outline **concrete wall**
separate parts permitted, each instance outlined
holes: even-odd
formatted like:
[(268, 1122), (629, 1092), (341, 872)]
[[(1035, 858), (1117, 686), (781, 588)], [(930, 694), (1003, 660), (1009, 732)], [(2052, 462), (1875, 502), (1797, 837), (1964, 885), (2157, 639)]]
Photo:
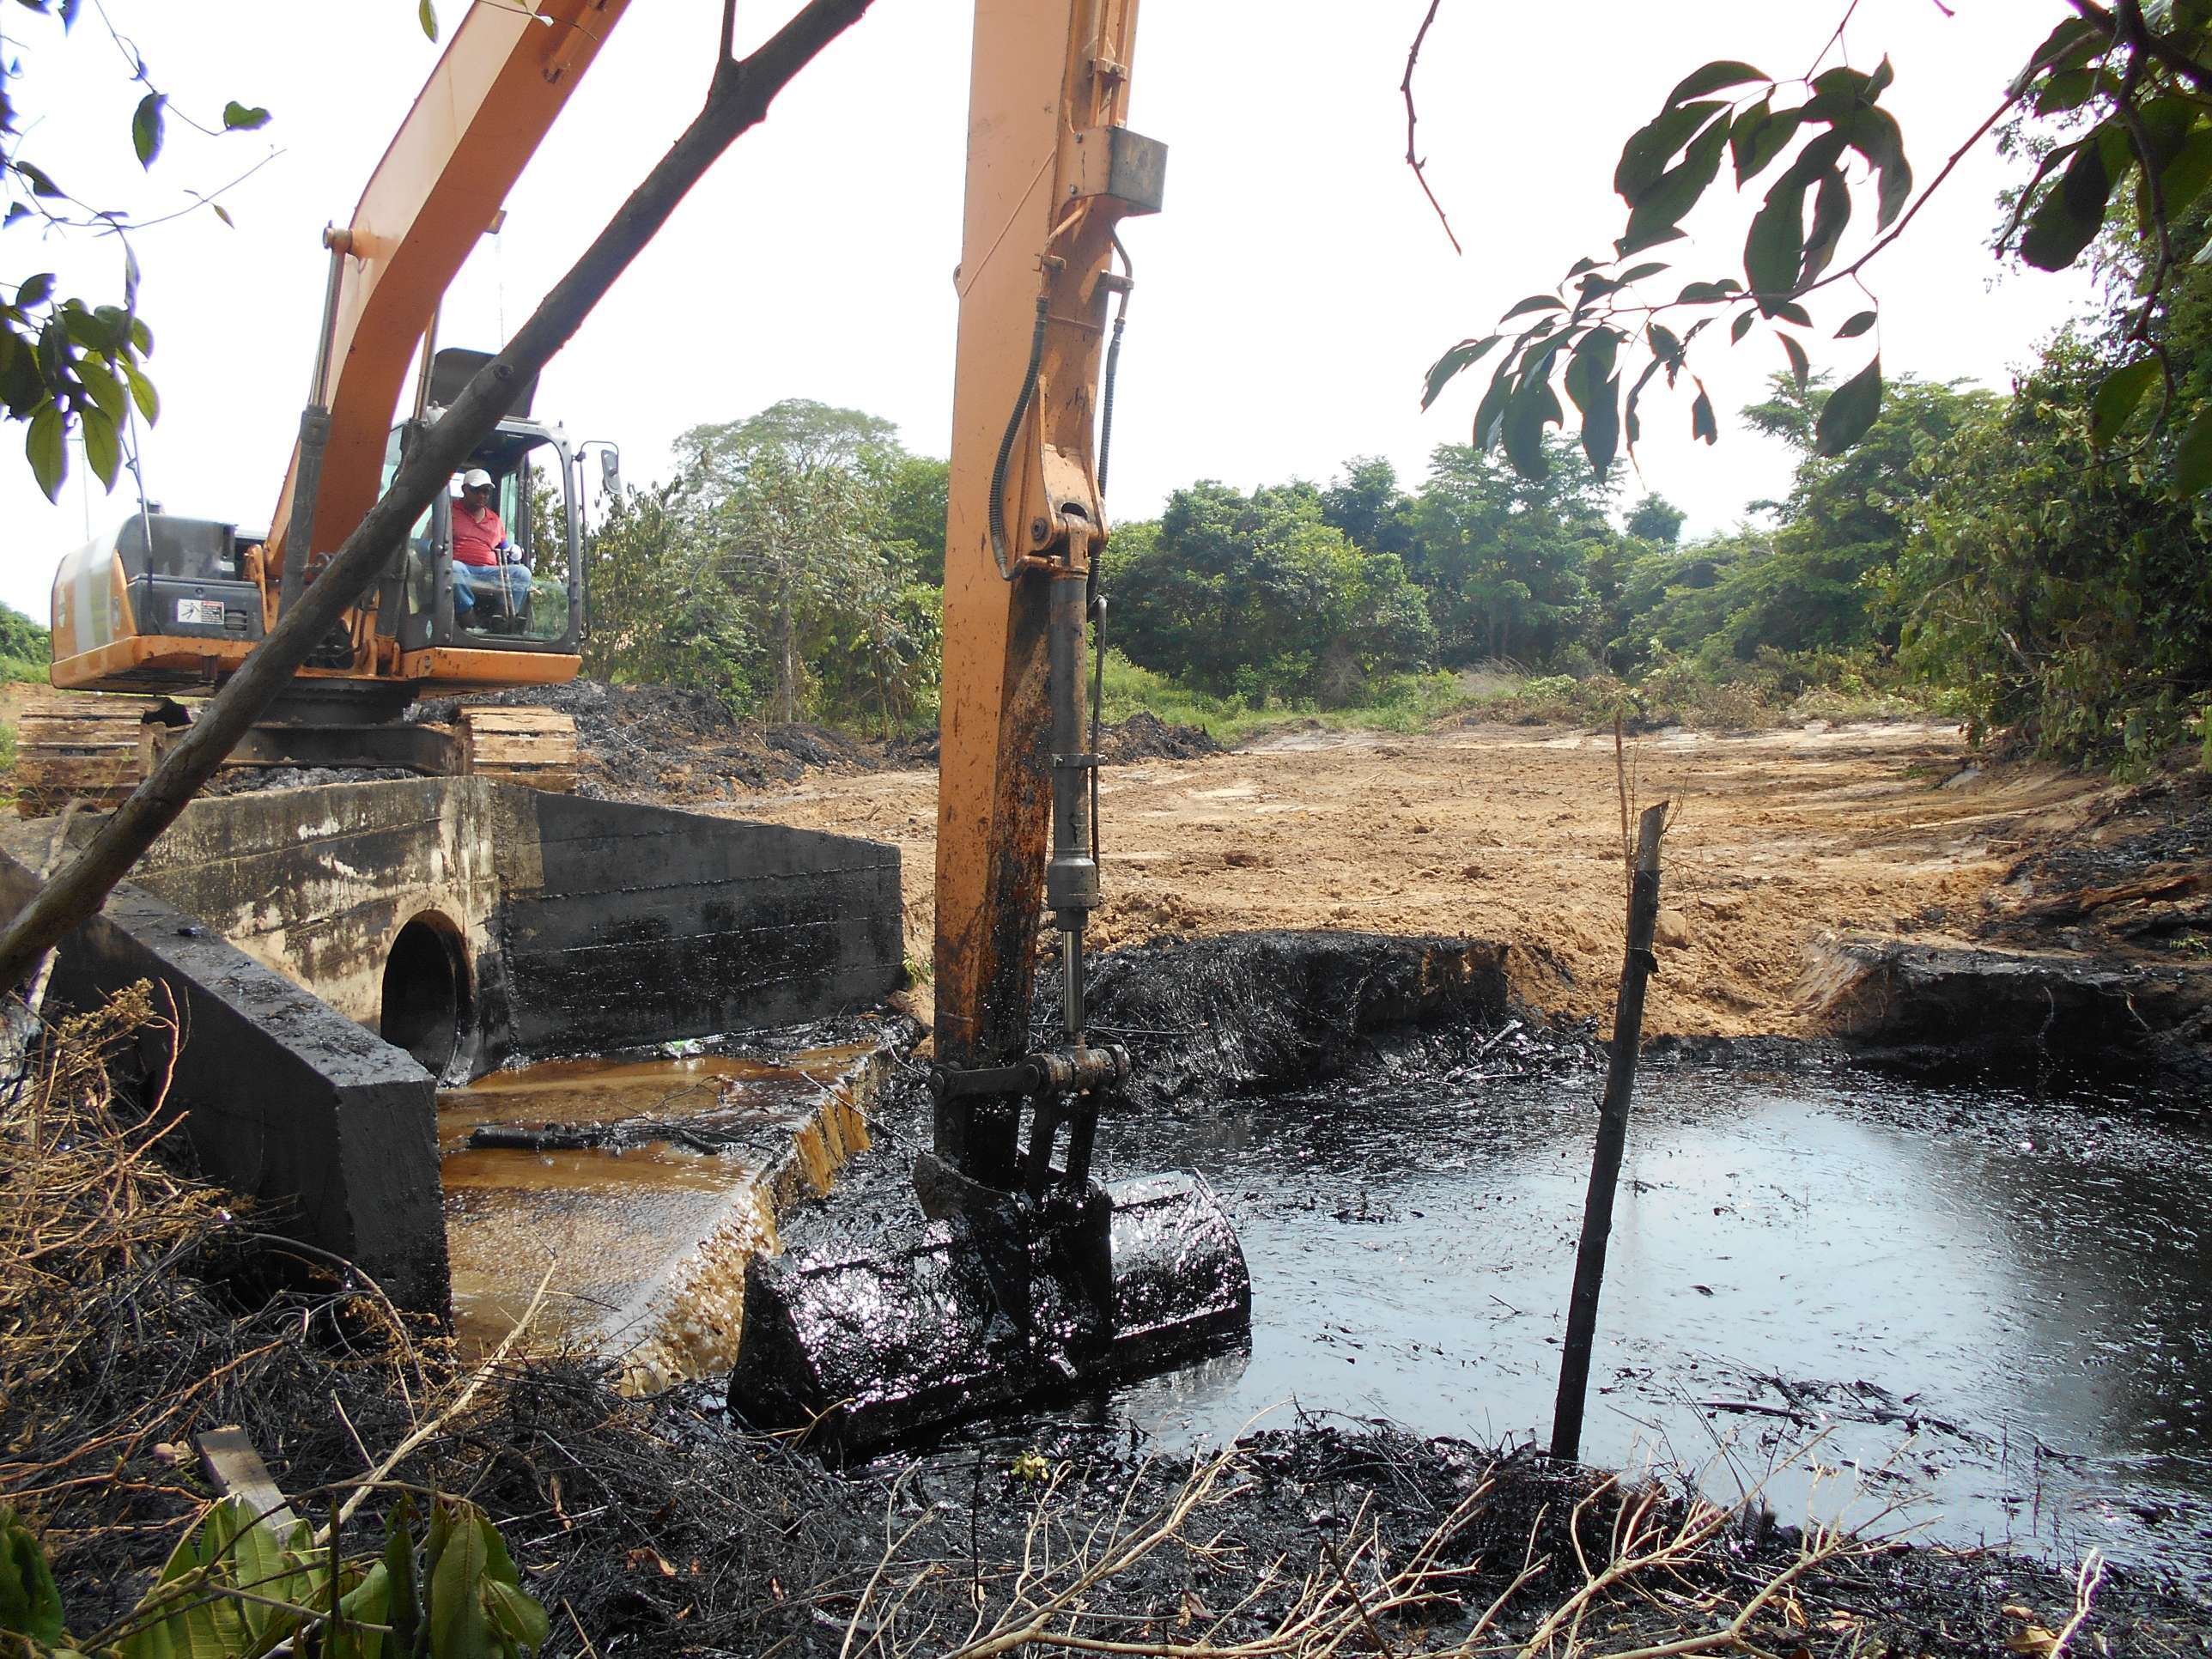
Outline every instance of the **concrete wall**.
[[(447, 1270), (436, 1144), (436, 1078), (381, 1037), (387, 964), (404, 928), (430, 914), (453, 943), (457, 1040), (434, 1061), (458, 1081), (513, 1059), (581, 1053), (804, 1020), (875, 1002), (896, 986), (902, 966), (898, 853), (877, 842), (538, 793), (476, 779), (392, 781), (197, 800), (59, 955), (52, 993), (71, 1006), (94, 1006), (111, 989), (148, 977), (169, 986), (185, 1019), (174, 1088), (205, 1173), (272, 1206), (272, 1224), (364, 1267), (406, 1306), (445, 1311)], [(17, 907), (34, 889), (58, 825), (49, 821), (0, 828), (0, 902)], [(68, 830), (80, 844), (98, 825), (88, 817)]]
[[(112, 893), (102, 913), (70, 935), (58, 951), (48, 994), (50, 1008), (91, 1009), (115, 988), (146, 978), (167, 989), (186, 1040), (174, 1056), (169, 1103), (184, 1109), (186, 1135), (204, 1173), (267, 1206), (256, 1222), (358, 1264), (404, 1306), (444, 1315), (448, 1291), (437, 1158), (434, 1080), (416, 1062), (154, 894), (125, 883)], [(19, 907), (38, 885), (26, 866), (0, 854), (0, 902)], [(166, 1033), (143, 1036), (137, 1068), (155, 1076), (171, 1064)]]
[[(462, 940), (467, 961), (462, 1037), (447, 1072), (462, 1078), (514, 1060), (636, 1045), (807, 1019), (876, 1001), (896, 987), (902, 964), (898, 851), (883, 843), (653, 808), (549, 794), (478, 779), (424, 779), (269, 792), (196, 801), (143, 860), (135, 880), (372, 1031), (381, 1026), (385, 969), (402, 928), (425, 914), (442, 918)], [(34, 863), (38, 825), (12, 838)]]
[(492, 917), (499, 898), (498, 852), (515, 813), (479, 781), (425, 779), (264, 793), (196, 801), (149, 851), (133, 877), (138, 884), (198, 916), (254, 958), (297, 981), (345, 1016), (374, 1030), (380, 1020), (385, 965), (399, 929), (416, 916), (432, 911), (454, 925), (479, 958), (492, 947)]
[(804, 1020), (876, 1002), (896, 987), (903, 960), (898, 850), (881, 842), (538, 793), (529, 797), (536, 832), (513, 839), (495, 928), (510, 997), (507, 1039), (518, 1054), (605, 1048)]

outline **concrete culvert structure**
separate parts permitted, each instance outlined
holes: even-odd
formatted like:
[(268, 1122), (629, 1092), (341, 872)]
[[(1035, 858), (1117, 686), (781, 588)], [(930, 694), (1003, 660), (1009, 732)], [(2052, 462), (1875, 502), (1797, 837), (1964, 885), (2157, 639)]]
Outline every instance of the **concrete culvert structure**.
[(471, 990), (463, 939), (459, 927), (441, 913), (426, 910), (408, 921), (394, 939), (384, 970), (379, 1032), (387, 1042), (404, 1049), (434, 1075), (442, 1077), (453, 1059), (471, 1017)]

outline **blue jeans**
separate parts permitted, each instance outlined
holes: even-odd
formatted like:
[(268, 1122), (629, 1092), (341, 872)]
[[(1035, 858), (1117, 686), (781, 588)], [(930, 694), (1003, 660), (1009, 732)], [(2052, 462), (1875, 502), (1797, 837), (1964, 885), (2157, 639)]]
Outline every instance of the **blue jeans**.
[(489, 599), (505, 616), (520, 616), (531, 589), (531, 575), (524, 565), (473, 566), (455, 561), (452, 566), (454, 612), (457, 623), (466, 624), (472, 621), (480, 595)]

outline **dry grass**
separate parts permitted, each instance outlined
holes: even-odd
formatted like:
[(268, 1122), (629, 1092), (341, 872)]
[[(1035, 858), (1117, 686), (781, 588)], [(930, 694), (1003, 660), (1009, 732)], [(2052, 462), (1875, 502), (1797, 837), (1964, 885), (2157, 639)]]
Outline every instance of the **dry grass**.
[[(271, 1244), (295, 1253), (302, 1248), (258, 1233), (237, 1199), (187, 1174), (160, 1056), (175, 1052), (175, 1010), (143, 981), (95, 1011), (43, 1027), (12, 1002), (11, 1054), (0, 1089), (0, 1508), (14, 1509), (37, 1529), (88, 1612), (128, 1605), (137, 1572), (157, 1563), (210, 1498), (193, 1469), (188, 1437), (225, 1422), (245, 1424), (265, 1449), (313, 1450), (319, 1462), (359, 1468), (355, 1434), (395, 1441), (432, 1395), (431, 1372), (398, 1315), (374, 1285), (337, 1263), (334, 1287), (234, 1297), (227, 1284)], [(109, 1063), (126, 1046), (137, 1049), (131, 1072), (155, 1055), (145, 1099), (119, 1100), (110, 1081)]]

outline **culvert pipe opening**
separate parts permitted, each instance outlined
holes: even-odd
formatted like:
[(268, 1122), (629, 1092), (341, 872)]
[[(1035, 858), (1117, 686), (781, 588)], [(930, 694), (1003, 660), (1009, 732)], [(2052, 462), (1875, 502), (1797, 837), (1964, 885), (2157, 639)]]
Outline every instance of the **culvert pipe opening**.
[(407, 921), (394, 939), (384, 971), (380, 1030), (384, 1040), (407, 1051), (434, 1074), (442, 1074), (458, 1050), (469, 1007), (468, 975), (459, 930), (447, 919), (433, 911)]

